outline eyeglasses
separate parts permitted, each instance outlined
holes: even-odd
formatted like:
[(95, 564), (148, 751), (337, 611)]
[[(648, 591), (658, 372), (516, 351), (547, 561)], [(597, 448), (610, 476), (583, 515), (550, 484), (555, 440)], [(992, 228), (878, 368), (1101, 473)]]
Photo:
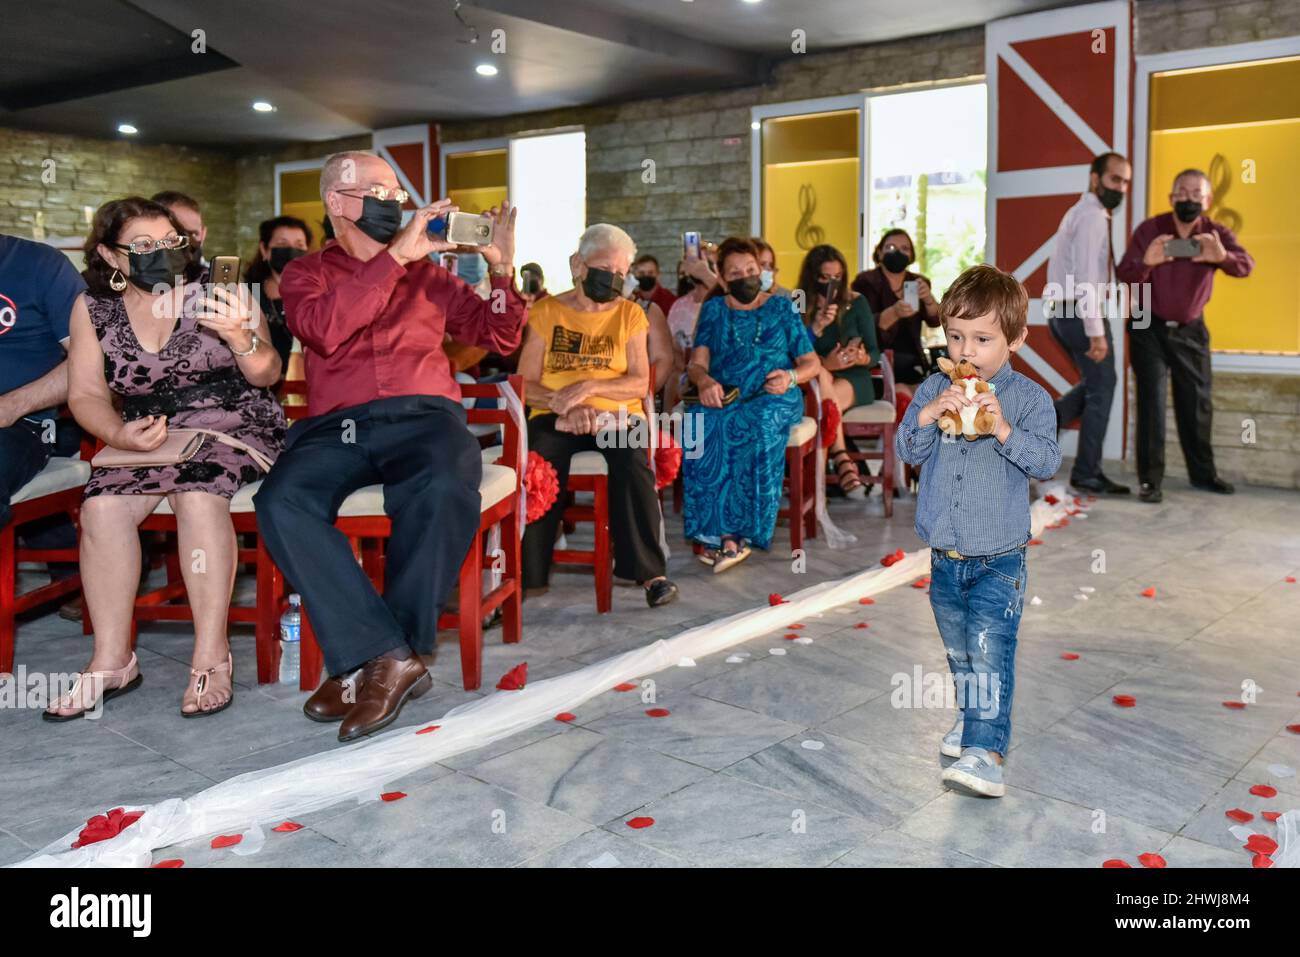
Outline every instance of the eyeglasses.
[(388, 188), (377, 184), (360, 191), (361, 195), (358, 196), (357, 191), (343, 190), (333, 190), (343, 195), (354, 196), (361, 199), (366, 195), (372, 196), (381, 201), (385, 201), (391, 199), (404, 204), (409, 198), (409, 193), (401, 188)]
[(146, 255), (160, 249), (167, 250), (185, 249), (189, 244), (189, 237), (173, 235), (160, 240), (146, 239), (139, 239), (127, 244), (114, 244), (114, 248), (131, 252), (140, 255)]

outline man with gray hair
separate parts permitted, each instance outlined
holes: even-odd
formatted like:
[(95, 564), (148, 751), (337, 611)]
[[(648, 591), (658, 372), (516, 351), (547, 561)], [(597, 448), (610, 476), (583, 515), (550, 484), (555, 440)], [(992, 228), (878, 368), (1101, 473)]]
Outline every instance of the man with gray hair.
[(1137, 461), (1141, 501), (1159, 504), (1165, 463), (1166, 381), (1171, 378), (1178, 435), (1193, 488), (1231, 495), (1234, 486), (1217, 475), (1211, 442), (1212, 408), (1210, 338), (1202, 313), (1211, 295), (1216, 269), (1235, 277), (1249, 276), (1255, 262), (1229, 229), (1205, 215), (1213, 205), (1213, 192), (1207, 175), (1199, 169), (1186, 169), (1176, 176), (1169, 199), (1173, 210), (1145, 220), (1135, 230), (1116, 275), (1131, 286), (1150, 283), (1150, 301), (1142, 319), (1129, 319), (1131, 358), (1137, 385)]
[[(303, 706), (308, 718), (342, 722), (338, 738), (345, 742), (379, 730), (395, 720), (406, 700), (424, 694), (433, 684), (420, 655), (433, 651), (438, 617), (479, 523), (480, 448), (468, 431), (459, 388), (444, 348), (444, 336), (506, 355), (519, 346), (527, 310), (513, 283), (515, 211), (506, 203), (489, 211), (495, 232), (490, 245), (457, 247), (429, 233), (430, 221), (456, 210), (447, 198), (415, 210), (403, 226), (403, 207), (409, 199), (390, 164), (372, 153), (355, 151), (329, 156), (321, 172), (321, 192), (337, 241), (286, 265), (280, 285), (288, 328), (302, 341), (310, 417), (290, 429), (287, 446), (255, 498), (258, 527), (273, 557), (304, 598), (331, 676)], [(348, 541), (333, 527), (340, 505), (351, 492), (373, 483), (384, 485), (384, 510), (392, 520), (382, 597), (357, 565)], [(486, 300), (429, 256), (454, 249), (481, 254), (488, 265), (493, 294)]]

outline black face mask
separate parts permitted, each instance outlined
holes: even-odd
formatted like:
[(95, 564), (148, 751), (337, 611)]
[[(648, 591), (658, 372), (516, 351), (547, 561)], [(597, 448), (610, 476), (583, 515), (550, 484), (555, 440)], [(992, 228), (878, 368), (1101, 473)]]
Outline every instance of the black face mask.
[(618, 298), (621, 294), (625, 275), (607, 270), (588, 266), (586, 275), (581, 282), (584, 294), (594, 302), (603, 303), (610, 302)]
[(541, 279), (531, 272), (523, 273), (523, 291), (528, 294), (533, 295), (541, 291), (542, 284)]
[(683, 275), (679, 277), (677, 288), (677, 295), (680, 297), (687, 295), (693, 289), (695, 282), (693, 277)]
[(289, 262), (306, 254), (307, 251), (296, 247), (275, 247), (270, 250), (269, 262), (272, 270), (277, 274), (282, 273)]
[(639, 288), (644, 292), (649, 292), (653, 290), (657, 284), (657, 278), (649, 275), (638, 275), (637, 280)]
[(178, 276), (183, 277), (190, 262), (185, 250), (178, 249), (174, 250), (157, 249), (147, 254), (128, 253), (130, 275), (127, 279), (143, 291), (152, 292), (159, 285), (170, 287), (174, 285)]
[(761, 292), (761, 276), (755, 275), (738, 278), (730, 281), (727, 285), (728, 293), (737, 301), (743, 304), (748, 304), (756, 299)]
[(1097, 194), (1099, 200), (1106, 209), (1113, 210), (1117, 208), (1123, 201), (1124, 195), (1121, 191), (1112, 189), (1103, 185), (1098, 187)]
[(1186, 224), (1195, 222), (1201, 214), (1204, 208), (1200, 202), (1189, 200), (1181, 200), (1174, 203), (1174, 211), (1177, 218), (1182, 222)]
[(911, 262), (911, 258), (900, 251), (894, 250), (884, 254), (882, 258), (882, 264), (886, 270), (892, 273), (902, 273)]
[(395, 200), (381, 200), (368, 195), (363, 198), (363, 214), (353, 222), (365, 235), (377, 242), (387, 244), (400, 229), (402, 216), (402, 204)]

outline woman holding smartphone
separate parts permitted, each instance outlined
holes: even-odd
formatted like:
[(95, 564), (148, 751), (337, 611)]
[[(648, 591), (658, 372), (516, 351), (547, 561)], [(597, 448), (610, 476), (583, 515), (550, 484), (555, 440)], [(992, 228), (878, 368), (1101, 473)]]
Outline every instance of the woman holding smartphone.
[(877, 319), (880, 349), (893, 349), (895, 386), (898, 395), (910, 397), (914, 386), (922, 382), (928, 373), (929, 364), (921, 337), (921, 323), (937, 329), (940, 325), (939, 309), (931, 291), (929, 279), (906, 268), (915, 260), (914, 244), (906, 230), (894, 228), (886, 231), (873, 251), (874, 268), (860, 273), (853, 283), (853, 288), (866, 299)]
[[(873, 402), (875, 398), (870, 369), (879, 364), (880, 353), (875, 332), (875, 319), (867, 299), (847, 287), (847, 263), (842, 253), (829, 244), (812, 247), (801, 264), (797, 301), (804, 303), (804, 317), (822, 366), (819, 379), (823, 400), (832, 399), (842, 414), (853, 407)], [(835, 470), (842, 493), (847, 497), (865, 498), (869, 489), (861, 479), (857, 464), (849, 457), (842, 425), (837, 428), (830, 451), (829, 465)]]

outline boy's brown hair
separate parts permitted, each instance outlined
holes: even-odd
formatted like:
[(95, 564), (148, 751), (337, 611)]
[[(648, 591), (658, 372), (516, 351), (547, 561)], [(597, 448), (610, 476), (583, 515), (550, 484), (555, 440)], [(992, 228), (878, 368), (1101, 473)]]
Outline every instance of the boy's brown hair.
[(1004, 272), (989, 264), (979, 264), (966, 269), (947, 290), (940, 305), (940, 315), (945, 329), (953, 319), (974, 319), (993, 312), (1008, 343), (1015, 342), (1024, 332), (1027, 326), (1028, 295), (1023, 285), (1010, 274)]

